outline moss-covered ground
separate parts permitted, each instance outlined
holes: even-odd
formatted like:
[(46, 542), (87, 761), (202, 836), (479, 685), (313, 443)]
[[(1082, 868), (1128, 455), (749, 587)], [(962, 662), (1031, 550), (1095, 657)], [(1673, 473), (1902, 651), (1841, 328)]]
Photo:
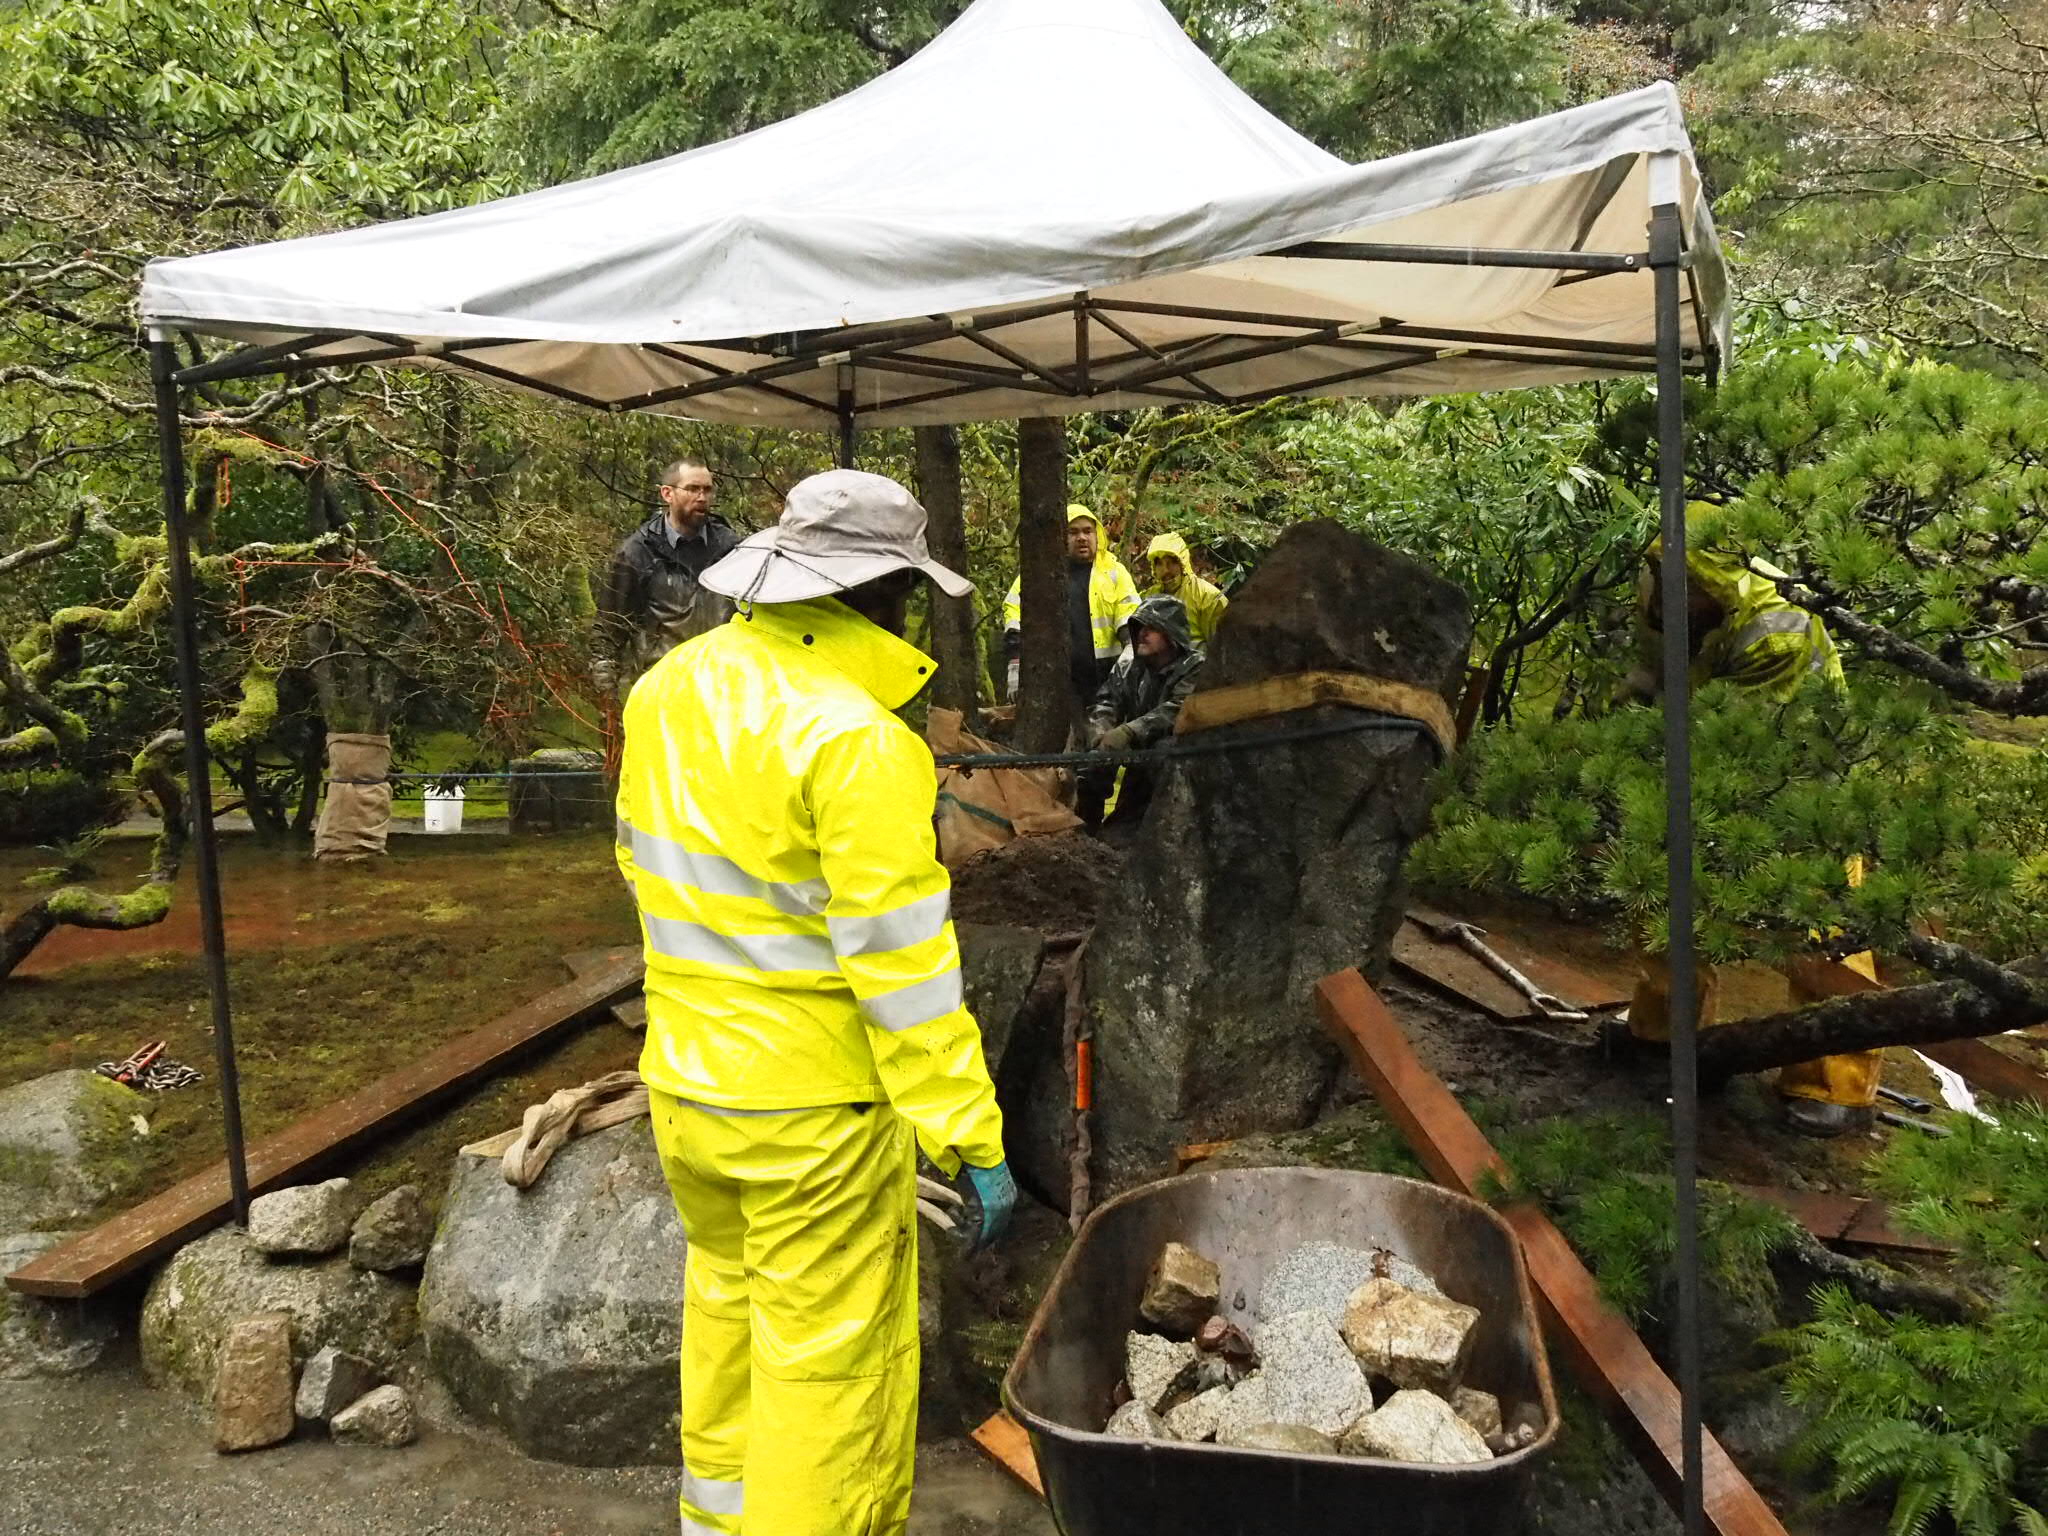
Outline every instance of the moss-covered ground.
[[(266, 848), (243, 836), (224, 841), (222, 870), (244, 1123), (251, 1139), (269, 1134), (568, 979), (563, 953), (635, 941), (635, 923), (605, 835), (539, 838), (395, 838), (385, 859), (357, 865), (314, 865), (303, 847)], [(17, 977), (0, 983), (0, 1087), (63, 1068), (122, 1058), (147, 1039), (167, 1039), (169, 1055), (206, 1073), (199, 1085), (158, 1095), (150, 1125), (159, 1149), (147, 1190), (162, 1188), (222, 1155), (221, 1121), (209, 1006), (198, 949), (196, 910), (188, 869), (170, 920), (155, 928), (120, 934), (60, 932)], [(490, 1080), (335, 1170), (357, 1176), (375, 1193), (411, 1180), (438, 1204), (456, 1147), (514, 1125), (524, 1107), (554, 1091), (633, 1063), (640, 1038), (607, 1018), (587, 1025), (511, 1073)], [(35, 894), (21, 880), (48, 859), (32, 850), (0, 850), (0, 908), (13, 909)], [(124, 839), (94, 856), (106, 888), (113, 889), (147, 857), (146, 843)]]

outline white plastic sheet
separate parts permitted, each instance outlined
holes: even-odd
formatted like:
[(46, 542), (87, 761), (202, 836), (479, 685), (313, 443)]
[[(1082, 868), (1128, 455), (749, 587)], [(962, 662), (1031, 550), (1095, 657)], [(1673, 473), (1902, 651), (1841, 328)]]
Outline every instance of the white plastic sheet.
[(1209, 63), (1154, 0), (982, 0), (909, 63), (818, 109), (738, 138), (630, 170), (448, 213), (150, 265), (141, 298), (146, 322), (264, 344), (307, 338), (301, 353), (339, 360), (416, 349), (430, 361), (611, 409), (643, 409), (746, 424), (830, 428), (848, 404), (870, 426), (1306, 394), (1418, 393), (1518, 386), (1646, 368), (1655, 329), (1647, 269), (1585, 277), (1528, 267), (1393, 264), (1269, 255), (1303, 241), (1336, 240), (1532, 251), (1645, 252), (1653, 158), (1678, 193), (1691, 261), (1684, 335), (1695, 365), (1726, 345), (1726, 279), (1674, 91), (1664, 84), (1468, 139), (1355, 167), (1333, 158), (1268, 114)]

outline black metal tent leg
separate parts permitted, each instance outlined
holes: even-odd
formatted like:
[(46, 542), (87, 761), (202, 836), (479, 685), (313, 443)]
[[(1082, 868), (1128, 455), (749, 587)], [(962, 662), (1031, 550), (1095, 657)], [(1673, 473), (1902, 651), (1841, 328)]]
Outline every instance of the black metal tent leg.
[(1683, 1503), (1680, 1512), (1685, 1536), (1700, 1536), (1704, 1529), (1701, 1394), (1701, 1287), (1697, 1177), (1698, 1134), (1697, 1009), (1693, 867), (1694, 844), (1690, 742), (1690, 661), (1685, 507), (1681, 327), (1682, 228), (1676, 203), (1652, 208), (1649, 239), (1656, 309), (1658, 405), (1658, 466), (1662, 543), (1661, 567), (1667, 798), (1669, 1029), (1678, 1298), (1677, 1373), (1681, 1405)]
[(850, 364), (841, 364), (838, 373), (838, 434), (836, 464), (841, 468), (855, 468), (857, 436), (857, 419), (854, 386), (854, 370)]
[(231, 1196), (237, 1223), (247, 1227), (249, 1194), (229, 993), (216, 840), (212, 809), (194, 589), (186, 514), (185, 462), (175, 372), (177, 364), (170, 342), (153, 338), (149, 345), (162, 466), (163, 504), (167, 538), (173, 628), (181, 699), (188, 801), (220, 1094)]

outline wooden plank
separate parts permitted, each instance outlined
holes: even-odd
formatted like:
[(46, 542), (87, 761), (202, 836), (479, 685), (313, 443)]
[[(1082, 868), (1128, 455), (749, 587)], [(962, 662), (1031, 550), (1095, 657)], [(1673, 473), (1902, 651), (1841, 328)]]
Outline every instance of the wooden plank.
[[(643, 962), (637, 951), (562, 987), (558, 987), (347, 1097), (247, 1147), (247, 1169), (253, 1194), (292, 1185), (507, 1064), (635, 991), (641, 984)], [(227, 1220), (233, 1210), (224, 1160), (124, 1213), (52, 1249), (6, 1278), (8, 1287), (29, 1295), (78, 1299), (91, 1294)]]
[[(1523, 1203), (1500, 1210), (1521, 1242), (1549, 1331), (1582, 1385), (1614, 1410), (1651, 1479), (1675, 1506), (1682, 1478), (1681, 1409), (1678, 1392), (1630, 1326), (1601, 1299), (1597, 1283), (1556, 1227), (1533, 1205)], [(1439, 1180), (1474, 1195), (1504, 1171), (1500, 1158), (1445, 1086), (1420, 1063), (1391, 1013), (1357, 971), (1325, 977), (1317, 986), (1317, 1005), (1326, 1026), (1424, 1163)], [(1702, 1436), (1706, 1527), (1718, 1536), (1785, 1536), (1781, 1522), (1711, 1434)]]
[(1785, 1211), (1823, 1242), (1938, 1256), (1955, 1253), (1955, 1245), (1894, 1226), (1891, 1206), (1882, 1200), (1832, 1192), (1798, 1191), (1769, 1186), (1731, 1185), (1737, 1192)]
[[(2048, 1106), (2048, 1076), (1976, 1039), (1957, 1039), (1912, 1047), (1925, 1056), (1958, 1073), (1979, 1090), (1996, 1097)], [(1796, 973), (1801, 984), (1825, 996), (1851, 996), (1883, 987), (1847, 966), (1817, 957), (1803, 957)]]
[(973, 1431), (971, 1437), (987, 1454), (1011, 1473), (1041, 1499), (1046, 1496), (1027, 1432), (1005, 1411), (998, 1411)]
[(1208, 1160), (1226, 1148), (1234, 1145), (1234, 1140), (1223, 1140), (1186, 1144), (1176, 1148), (1174, 1172), (1179, 1173), (1194, 1165)]

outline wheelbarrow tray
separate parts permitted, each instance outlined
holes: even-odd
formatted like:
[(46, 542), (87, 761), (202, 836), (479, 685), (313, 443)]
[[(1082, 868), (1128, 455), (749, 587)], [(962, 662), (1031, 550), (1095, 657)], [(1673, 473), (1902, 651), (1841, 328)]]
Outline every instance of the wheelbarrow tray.
[[(1556, 1435), (1558, 1406), (1519, 1246), (1507, 1225), (1484, 1204), (1434, 1185), (1389, 1175), (1289, 1167), (1195, 1172), (1142, 1187), (1104, 1205), (1087, 1219), (1045, 1295), (1002, 1387), (1005, 1406), (1028, 1432), (1055, 1521), (1065, 1536), (1503, 1536), (1521, 1529), (1527, 1478)], [(1265, 1278), (1294, 1248), (1313, 1241), (1387, 1249), (1432, 1275), (1446, 1295), (1482, 1312), (1464, 1382), (1499, 1396), (1505, 1418), (1533, 1409), (1542, 1427), (1531, 1446), (1488, 1462), (1420, 1466), (1368, 1458), (1279, 1454), (1202, 1444), (1112, 1438), (1104, 1434), (1145, 1283), (1159, 1251), (1169, 1241), (1183, 1242), (1221, 1265), (1223, 1314), (1251, 1330)]]

